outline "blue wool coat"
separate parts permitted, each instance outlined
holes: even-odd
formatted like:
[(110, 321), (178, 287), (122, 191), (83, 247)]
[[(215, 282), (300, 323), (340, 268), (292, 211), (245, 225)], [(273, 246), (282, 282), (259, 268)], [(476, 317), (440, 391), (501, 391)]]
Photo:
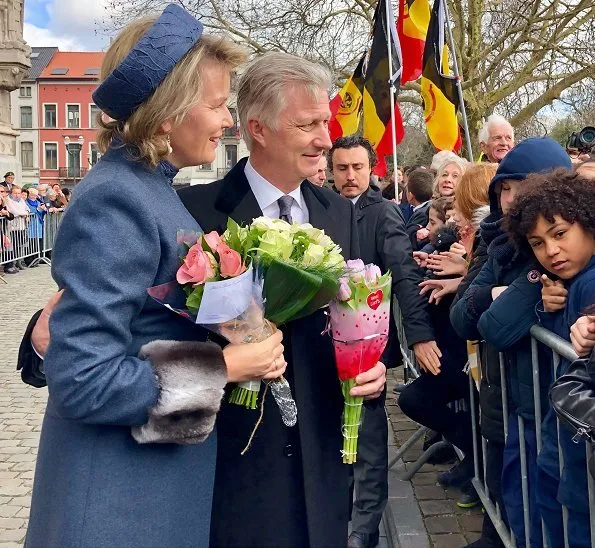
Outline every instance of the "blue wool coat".
[[(560, 443), (564, 457), (564, 468), (561, 478), (559, 471), (557, 422), (555, 413), (551, 407), (544, 420), (542, 428), (542, 450), (538, 458), (538, 466), (547, 479), (557, 484), (557, 497), (559, 502), (567, 506), (569, 510), (587, 514), (589, 509), (587, 482), (587, 465), (584, 441), (576, 443), (572, 441), (575, 433), (562, 423), (560, 430)], [(584, 269), (564, 284), (568, 292), (565, 309), (555, 313), (540, 313), (543, 326), (570, 342), (570, 329), (587, 307), (595, 303), (595, 257), (594, 255)], [(555, 377), (565, 374), (570, 366), (570, 360), (561, 357)]]
[(147, 423), (149, 409), (155, 405), (160, 391), (150, 362), (136, 357), (141, 346), (153, 340), (204, 340), (207, 333), (150, 300), (146, 288), (173, 280), (179, 263), (176, 234), (179, 229), (199, 231), (199, 226), (186, 210), (170, 184), (176, 169), (163, 162), (155, 171), (129, 159), (125, 150), (109, 150), (77, 188), (61, 225), (53, 251), (51, 274), (65, 293), (50, 319), (51, 343), (44, 362), (50, 395), (42, 427), (26, 548), (207, 548), (216, 455), (215, 433), (200, 445), (138, 444), (131, 435), (131, 427)]

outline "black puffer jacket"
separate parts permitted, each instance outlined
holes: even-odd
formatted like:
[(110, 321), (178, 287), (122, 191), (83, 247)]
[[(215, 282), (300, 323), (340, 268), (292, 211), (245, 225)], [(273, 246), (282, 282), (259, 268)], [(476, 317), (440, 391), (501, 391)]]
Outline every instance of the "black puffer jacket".
[[(481, 433), (490, 442), (503, 444), (505, 442), (503, 413), (502, 408), (502, 395), (499, 356), (498, 350), (481, 340), (479, 347), (479, 352), (481, 375), (479, 398), (481, 410)], [(459, 286), (453, 305), (461, 298), (485, 264), (488, 258), (486, 242), (481, 238), (479, 229), (477, 230), (474, 243), (471, 263), (467, 274)], [(489, 214), (489, 208), (479, 208), (474, 219), (477, 225)]]

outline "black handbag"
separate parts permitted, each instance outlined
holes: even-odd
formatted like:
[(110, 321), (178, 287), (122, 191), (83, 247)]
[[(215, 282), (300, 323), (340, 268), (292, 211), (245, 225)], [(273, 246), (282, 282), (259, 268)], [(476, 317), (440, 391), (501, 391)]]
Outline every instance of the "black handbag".
[(594, 453), (590, 460), (589, 467), (591, 475), (595, 478), (595, 347), (589, 357), (578, 359), (572, 362), (567, 372), (555, 381), (550, 391), (550, 399), (557, 416), (576, 433), (572, 439), (576, 444), (582, 439), (591, 443), (591, 449)]
[(42, 311), (41, 309), (34, 314), (29, 323), (20, 345), (18, 356), (17, 371), (21, 371), (21, 377), (23, 382), (29, 385), (37, 388), (41, 388), (47, 386), (44, 370), (44, 365), (43, 361), (35, 352), (31, 344), (31, 334)]

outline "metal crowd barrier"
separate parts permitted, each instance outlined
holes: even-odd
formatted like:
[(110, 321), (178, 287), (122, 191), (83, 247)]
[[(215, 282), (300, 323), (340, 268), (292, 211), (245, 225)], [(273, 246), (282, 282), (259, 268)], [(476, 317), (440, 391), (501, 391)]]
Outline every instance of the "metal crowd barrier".
[[(501, 511), (488, 490), (486, 475), (487, 451), (487, 440), (482, 436), (478, 444), (481, 411), (477, 412), (474, 402), (476, 397), (475, 382), (470, 373), (469, 377), (471, 413), (474, 449), (475, 478), (471, 479), (486, 512), (489, 516), (506, 548), (516, 548), (517, 544), (513, 535), (503, 520)], [(553, 372), (557, 370), (561, 357), (572, 361), (578, 358), (570, 343), (551, 332), (538, 325), (534, 325), (530, 330), (531, 340), (532, 368), (537, 452), (541, 453), (542, 443), (542, 428), (540, 380), (540, 356), (538, 350), (539, 346), (551, 351)], [(525, 534), (525, 546), (529, 548), (538, 544), (538, 542), (531, 543), (527, 453), (524, 436), (525, 422), (519, 415), (518, 422), (520, 445), (521, 481), (521, 494), (523, 502)], [(395, 305), (395, 317), (405, 368), (413, 379), (417, 378), (420, 372), (412, 352), (408, 349), (401, 316), (397, 305)], [(504, 354), (500, 353), (500, 368), (505, 438), (508, 434), (509, 409), (506, 376), (506, 365)], [(595, 547), (595, 482), (587, 469), (588, 493), (591, 546)], [(389, 467), (393, 466), (412, 445), (423, 436), (427, 428), (422, 426), (400, 447), (394, 459), (389, 463)], [(412, 465), (412, 469), (402, 479), (409, 480), (429, 458), (432, 447)], [(565, 548), (572, 548), (568, 541), (568, 509), (562, 505)], [(592, 449), (590, 443), (576, 437), (572, 440), (585, 446), (585, 465), (587, 466)], [(560, 475), (564, 468), (562, 449), (558, 445)], [(542, 520), (542, 540), (544, 548), (548, 546), (544, 525)], [(558, 440), (560, 435), (560, 428), (567, 428), (558, 421)], [(483, 462), (483, 470), (479, 469)], [(460, 457), (461, 452), (456, 450)]]
[(0, 266), (27, 259), (30, 266), (42, 262), (46, 264), (51, 264), (51, 251), (63, 213), (62, 211), (45, 214), (40, 226), (36, 214), (32, 213), (26, 216), (18, 217), (11, 221), (4, 217), (0, 218)]

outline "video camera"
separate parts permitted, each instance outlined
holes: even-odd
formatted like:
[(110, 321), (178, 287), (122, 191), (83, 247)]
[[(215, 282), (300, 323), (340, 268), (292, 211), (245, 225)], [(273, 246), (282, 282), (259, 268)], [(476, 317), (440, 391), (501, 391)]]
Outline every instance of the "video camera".
[(578, 132), (571, 133), (567, 141), (566, 146), (566, 150), (578, 150), (579, 153), (586, 154), (592, 153), (595, 149), (595, 127), (587, 126)]

